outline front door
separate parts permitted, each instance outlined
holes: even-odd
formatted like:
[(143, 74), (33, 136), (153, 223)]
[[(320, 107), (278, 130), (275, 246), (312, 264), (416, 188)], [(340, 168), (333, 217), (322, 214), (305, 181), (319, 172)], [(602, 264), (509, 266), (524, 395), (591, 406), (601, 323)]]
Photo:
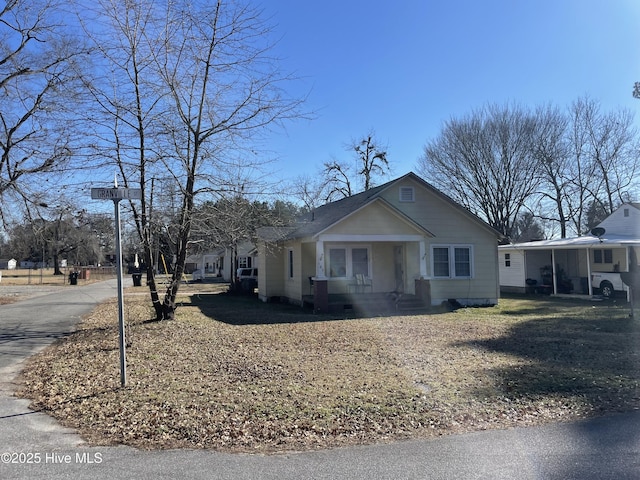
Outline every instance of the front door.
[(404, 287), (405, 283), (404, 274), (404, 250), (402, 245), (397, 245), (399, 246), (394, 246), (394, 262), (395, 284), (395, 291), (399, 293), (404, 293)]

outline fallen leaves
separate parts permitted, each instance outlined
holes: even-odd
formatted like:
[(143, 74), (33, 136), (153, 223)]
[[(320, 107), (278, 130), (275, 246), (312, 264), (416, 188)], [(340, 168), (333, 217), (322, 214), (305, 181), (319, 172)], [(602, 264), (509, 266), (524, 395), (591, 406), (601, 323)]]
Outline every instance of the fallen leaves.
[[(609, 410), (637, 408), (640, 403), (638, 392), (639, 367), (633, 341), (637, 341), (639, 326), (624, 320), (623, 311), (613, 320), (609, 311), (604, 324), (595, 310), (577, 305), (547, 306), (537, 314), (534, 304), (506, 300), (498, 307), (435, 315), (341, 320), (314, 316), (292, 307), (265, 305), (248, 299), (230, 302), (224, 295), (214, 295), (194, 306), (185, 299), (174, 322), (146, 322), (151, 314), (144, 298), (127, 297), (129, 347), (127, 352), (129, 387), (119, 388), (116, 315), (114, 302), (104, 304), (82, 323), (78, 331), (31, 359), (23, 374), (20, 395), (33, 399), (33, 407), (47, 411), (67, 425), (79, 429), (89, 442), (100, 444), (125, 444), (143, 448), (213, 448), (222, 450), (260, 452), (312, 449), (517, 425), (529, 425), (576, 418)], [(246, 315), (265, 318), (264, 324), (234, 325), (224, 317)]]

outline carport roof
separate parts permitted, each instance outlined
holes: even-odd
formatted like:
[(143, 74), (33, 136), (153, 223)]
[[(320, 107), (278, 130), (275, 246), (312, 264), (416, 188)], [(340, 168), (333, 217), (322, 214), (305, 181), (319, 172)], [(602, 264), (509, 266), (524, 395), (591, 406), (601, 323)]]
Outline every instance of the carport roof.
[(589, 235), (579, 237), (556, 239), (544, 240), (503, 245), (499, 246), (500, 249), (537, 250), (562, 249), (590, 248), (601, 247), (617, 247), (640, 246), (640, 238), (613, 234), (606, 235), (601, 238)]

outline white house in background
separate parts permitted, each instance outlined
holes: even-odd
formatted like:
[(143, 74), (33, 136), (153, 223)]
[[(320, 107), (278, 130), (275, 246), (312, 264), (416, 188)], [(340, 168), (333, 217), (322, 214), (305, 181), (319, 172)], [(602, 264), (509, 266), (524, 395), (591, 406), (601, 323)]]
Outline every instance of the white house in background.
[(389, 295), (416, 296), (427, 306), (436, 305), (451, 299), (470, 305), (497, 303), (499, 294), (497, 249), (500, 233), (412, 172), (395, 180), (350, 197), (314, 209), (290, 228), (264, 228), (259, 230), (261, 241), (258, 245), (259, 276), (258, 285), (259, 298), (265, 301), (275, 299), (297, 304), (311, 303), (317, 311), (346, 308), (356, 300), (366, 301), (365, 294), (370, 297)]
[[(188, 273), (192, 274), (194, 280), (204, 280), (207, 278), (219, 278), (229, 283), (234, 276), (234, 253), (232, 248), (224, 248), (217, 251), (191, 256), (187, 259)], [(251, 242), (242, 242), (237, 248), (238, 268), (250, 268), (256, 266), (256, 250)]]
[(17, 260), (12, 258), (13, 259), (0, 259), (0, 270), (13, 270), (17, 268)]
[(593, 230), (598, 236), (591, 234), (579, 237), (538, 241), (503, 245), (499, 247), (500, 283), (502, 292), (521, 292), (534, 291), (558, 294), (566, 293), (590, 295), (594, 294), (593, 279), (595, 272), (613, 273), (629, 271), (630, 258), (633, 258), (631, 249), (635, 249), (636, 258), (640, 258), (640, 203), (625, 203), (597, 226), (603, 230)]

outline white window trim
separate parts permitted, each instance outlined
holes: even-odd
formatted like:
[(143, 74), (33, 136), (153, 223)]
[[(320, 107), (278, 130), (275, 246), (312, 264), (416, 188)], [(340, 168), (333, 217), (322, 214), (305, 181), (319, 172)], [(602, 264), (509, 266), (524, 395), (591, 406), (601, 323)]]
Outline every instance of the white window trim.
[[(350, 279), (354, 277), (353, 270), (353, 263), (352, 250), (366, 248), (367, 250), (367, 269), (370, 274), (366, 277), (371, 279), (372, 265), (372, 252), (371, 245), (367, 244), (325, 244), (325, 257), (326, 261), (325, 270), (327, 273), (327, 278), (330, 280), (339, 280)], [(330, 265), (330, 249), (345, 249), (346, 251), (345, 259), (346, 263), (346, 272), (345, 276), (331, 276)]]
[[(431, 272), (433, 280), (446, 280), (444, 279), (458, 280), (473, 279), (475, 275), (474, 268), (474, 250), (473, 245), (467, 244), (434, 244), (430, 246), (430, 252), (432, 261), (431, 264)], [(455, 276), (455, 248), (469, 248), (470, 276)], [(449, 276), (436, 276), (435, 271), (435, 265), (433, 261), (435, 248), (447, 248), (449, 256)]]

